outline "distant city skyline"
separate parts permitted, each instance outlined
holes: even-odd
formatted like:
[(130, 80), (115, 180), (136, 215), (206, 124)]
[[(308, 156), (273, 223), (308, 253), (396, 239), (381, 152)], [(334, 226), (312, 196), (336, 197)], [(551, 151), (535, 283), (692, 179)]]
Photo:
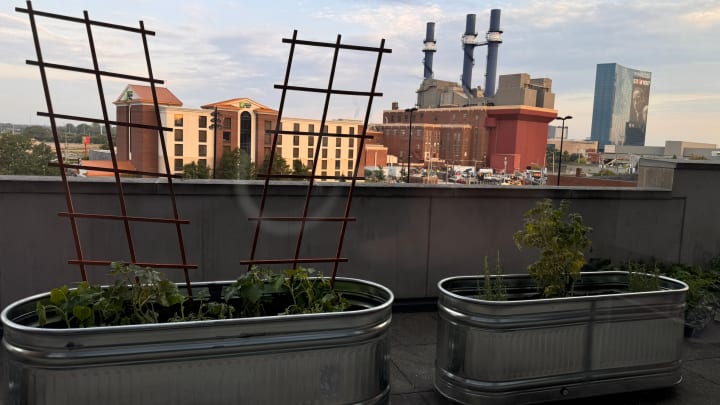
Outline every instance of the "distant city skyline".
[[(158, 35), (148, 38), (154, 72), (190, 108), (230, 98), (247, 97), (277, 109), (280, 92), (272, 86), (282, 81), (289, 47), (280, 41), (297, 29), (301, 39), (332, 42), (341, 33), (345, 42), (377, 47), (382, 37), (394, 52), (384, 57), (377, 89), (385, 95), (375, 99), (371, 122), (381, 122), (383, 112), (396, 100), (402, 108), (413, 106), (423, 74), (422, 51), (426, 22), (436, 22), (437, 50), (434, 60), (435, 78), (460, 82), (463, 55), (460, 41), (467, 14), (477, 14), (477, 30), (481, 38), (487, 29), (491, 7), (502, 9), (503, 43), (499, 47), (498, 74), (528, 73), (532, 76), (552, 78), (558, 113), (575, 117), (568, 124), (575, 139), (590, 138), (595, 70), (597, 63), (616, 63), (653, 73), (653, 80), (649, 103), (646, 145), (663, 145), (666, 139), (716, 143), (720, 137), (720, 81), (714, 79), (720, 69), (720, 1), (636, 2), (597, 1), (583, 2), (493, 1), (481, 4), (475, 1), (431, 2), (388, 1), (276, 1), (272, 3), (241, 3), (229, 1), (126, 1), (121, 3), (84, 0), (53, 1), (34, 0), (34, 9), (82, 17), (82, 10), (88, 10), (90, 18), (135, 27), (140, 19)], [(46, 109), (37, 67), (25, 65), (25, 60), (36, 60), (27, 15), (13, 11), (15, 7), (26, 8), (26, 2), (14, 0), (0, 9), (0, 80), (5, 94), (0, 111), (0, 122), (47, 125), (49, 121), (35, 114)], [(90, 67), (90, 61), (85, 30), (42, 19), (40, 35), (46, 61)], [(86, 75), (50, 72), (54, 102), (69, 114), (99, 116), (94, 79)], [(145, 65), (137, 37), (108, 37), (98, 28), (96, 42), (103, 69), (144, 74), (135, 67)], [(311, 85), (327, 82), (328, 56), (313, 54), (310, 62), (298, 67), (299, 79)], [(359, 61), (341, 70), (340, 80), (350, 83), (367, 79), (362, 66), (369, 61)], [(365, 106), (340, 104), (330, 118), (360, 119)], [(485, 49), (476, 50), (472, 85), (484, 85)], [(107, 103), (117, 98), (127, 81), (105, 81)], [(311, 118), (317, 114), (312, 99), (288, 116)]]

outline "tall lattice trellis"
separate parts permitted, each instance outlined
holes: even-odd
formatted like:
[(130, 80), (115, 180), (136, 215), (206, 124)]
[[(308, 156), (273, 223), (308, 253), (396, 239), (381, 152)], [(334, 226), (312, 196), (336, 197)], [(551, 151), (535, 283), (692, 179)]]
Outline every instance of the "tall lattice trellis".
[[(145, 29), (142, 20), (137, 28), (91, 20), (85, 10), (83, 18), (73, 17), (33, 10), (30, 0), (26, 9), (16, 8), (16, 12), (28, 13), (38, 60), (26, 62), (39, 68), (48, 111), (37, 114), (49, 118), (66, 199), (67, 211), (59, 214), (70, 219), (77, 258), (68, 261), (79, 266), (82, 279), (87, 280), (86, 266), (108, 265), (114, 260), (85, 257), (77, 220), (122, 221), (132, 264), (158, 268), (180, 268), (184, 270), (188, 293), (191, 292), (188, 270), (198, 266), (187, 262), (181, 226), (190, 222), (179, 218), (168, 154), (163, 132), (173, 130), (162, 126), (110, 120), (104, 96), (103, 77), (109, 77), (149, 83), (153, 98), (155, 122), (162, 123), (156, 85), (165, 83), (153, 76), (146, 36), (153, 36), (154, 32)], [(322, 148), (315, 148), (311, 173), (307, 175), (274, 174), (270, 163), (266, 172), (258, 175), (265, 179), (258, 216), (250, 219), (256, 222), (249, 260), (241, 261), (249, 267), (258, 264), (289, 264), (294, 268), (301, 264), (314, 263), (333, 263), (332, 280), (336, 277), (338, 264), (347, 261), (341, 254), (348, 222), (356, 220), (350, 214), (352, 200), (357, 180), (363, 179), (358, 172), (362, 165), (361, 156), (366, 139), (372, 104), (374, 97), (383, 95), (375, 90), (383, 54), (392, 52), (385, 48), (383, 38), (378, 48), (343, 44), (339, 34), (335, 43), (299, 40), (295, 30), (291, 39), (283, 39), (290, 47), (284, 83), (274, 87), (282, 90), (281, 99), (268, 162), (274, 162), (279, 136), (285, 134), (314, 137), (314, 144), (320, 146), (327, 137), (360, 139), (352, 177), (316, 175)], [(47, 62), (43, 59), (37, 25), (37, 17), (56, 19), (85, 25), (93, 64), (93, 69)], [(56, 122), (63, 119), (100, 124), (104, 126), (111, 152), (112, 168), (69, 164), (64, 161)], [(46, 72), (49, 68), (88, 74), (95, 77), (101, 103), (102, 117), (85, 117), (58, 113), (54, 109)], [(138, 76), (100, 70), (93, 37), (93, 27), (100, 27), (140, 34), (142, 40), (147, 67), (147, 76)], [(111, 125), (157, 131), (165, 169), (164, 173), (120, 169), (111, 136)], [(79, 212), (74, 208), (72, 191), (65, 169), (82, 169), (113, 172), (120, 208), (120, 215)], [(129, 215), (120, 174), (163, 177), (167, 180), (173, 218), (157, 218)], [(175, 225), (180, 257), (180, 263), (166, 263), (146, 262), (138, 259), (132, 234), (132, 224), (139, 222)], [(289, 83), (294, 53), (297, 46), (332, 48), (333, 52), (332, 63), (326, 88), (294, 86)], [(283, 130), (281, 125), (288, 92), (306, 92), (324, 94), (324, 102), (318, 131)], [(377, 54), (369, 92), (334, 88), (337, 62), (341, 50), (373, 53)], [(271, 179), (298, 178), (309, 181), (301, 216), (272, 216), (265, 214)], [(328, 133), (325, 129), (332, 95), (367, 97), (367, 105), (361, 130), (358, 134), (348, 133)], [(293, 257), (256, 259), (258, 243), (264, 223), (277, 221), (297, 222), (299, 226)], [(343, 216), (327, 217), (309, 216), (309, 209), (316, 180), (351, 180), (347, 192)], [(338, 222), (340, 226), (334, 257), (300, 257), (307, 222)]]
[[(317, 42), (297, 39), (297, 31), (294, 31), (291, 39), (284, 38), (282, 43), (290, 43), (290, 49), (283, 85), (275, 85), (275, 89), (282, 89), (279, 110), (273, 135), (272, 147), (270, 151), (269, 162), (275, 162), (275, 155), (278, 144), (278, 137), (284, 134), (301, 136), (314, 137), (315, 148), (311, 173), (305, 176), (273, 174), (272, 164), (268, 164), (268, 172), (260, 174), (265, 180), (258, 216), (250, 219), (256, 221), (256, 225), (249, 260), (241, 261), (249, 267), (258, 264), (289, 264), (294, 268), (301, 264), (314, 263), (333, 263), (332, 280), (334, 284), (339, 263), (349, 261), (341, 255), (348, 222), (356, 220), (350, 214), (352, 200), (357, 180), (363, 179), (358, 173), (361, 163), (361, 156), (366, 140), (371, 137), (366, 135), (373, 101), (375, 96), (383, 96), (376, 89), (379, 70), (383, 54), (392, 52), (385, 48), (385, 39), (381, 40), (379, 48), (343, 44), (339, 34), (335, 43)], [(318, 217), (309, 215), (310, 202), (312, 198), (315, 180), (349, 180), (342, 176), (327, 176), (317, 175), (323, 138), (359, 138), (358, 152), (346, 197), (344, 215), (336, 217)], [(294, 54), (297, 46), (332, 48), (333, 52), (331, 68), (326, 88), (290, 85), (290, 80)], [(282, 121), (288, 92), (298, 92), (319, 93), (325, 96), (318, 132), (312, 132), (282, 129)], [(369, 92), (335, 88), (335, 78), (340, 50), (377, 53), (376, 61)], [(301, 216), (266, 216), (266, 206), (271, 179), (283, 178), (297, 178), (309, 180)], [(325, 129), (332, 95), (366, 97), (367, 101), (362, 128), (359, 134), (339, 133), (328, 133)], [(285, 258), (263, 259), (256, 258), (259, 237), (265, 222), (290, 221), (299, 223), (293, 256)], [(331, 257), (300, 257), (307, 222), (336, 222), (340, 224), (335, 254)]]
[[(138, 28), (91, 20), (86, 10), (82, 18), (73, 17), (34, 10), (29, 0), (26, 9), (16, 8), (17, 12), (28, 14), (32, 31), (37, 60), (26, 62), (39, 68), (47, 109), (44, 113), (39, 111), (37, 115), (49, 118), (57, 156), (57, 162), (65, 192), (67, 211), (59, 214), (68, 218), (70, 222), (75, 246), (76, 259), (69, 260), (69, 264), (78, 264), (83, 281), (88, 279), (87, 266), (106, 266), (115, 261), (123, 261), (142, 266), (157, 268), (183, 268), (188, 293), (191, 294), (190, 281), (188, 270), (199, 267), (193, 264), (188, 264), (181, 226), (190, 222), (179, 218), (177, 205), (165, 140), (163, 132), (173, 130), (162, 126), (156, 85), (165, 83), (154, 77), (149, 53), (147, 37), (156, 35), (153, 31), (146, 30), (141, 20)], [(38, 18), (46, 18), (85, 25), (92, 61), (92, 68), (57, 64), (44, 60), (38, 30)], [(112, 168), (74, 165), (66, 162), (62, 152), (57, 120), (68, 120), (99, 124), (104, 127), (111, 155)], [(92, 29), (97, 27), (134, 33), (139, 35), (142, 41), (147, 69), (147, 76), (138, 76), (100, 70)], [(97, 83), (97, 89), (101, 105), (102, 117), (89, 117), (64, 114), (55, 110), (49, 86), (47, 73), (49, 69), (87, 74), (94, 77)], [(149, 83), (153, 98), (155, 125), (110, 120), (104, 94), (103, 78), (117, 78), (139, 82)], [(160, 143), (165, 173), (119, 169), (111, 132), (112, 125), (156, 131)], [(65, 169), (82, 169), (111, 172), (113, 173), (120, 211), (117, 215), (88, 212), (78, 212), (75, 208), (72, 191)], [(121, 174), (158, 177), (167, 179), (172, 214), (170, 218), (135, 216), (129, 214)], [(79, 220), (114, 221), (122, 221), (130, 259), (114, 260), (107, 258), (89, 258), (85, 256), (78, 224)], [(145, 261), (138, 257), (132, 231), (133, 223), (168, 224), (175, 226), (180, 259), (178, 263), (161, 263)]]

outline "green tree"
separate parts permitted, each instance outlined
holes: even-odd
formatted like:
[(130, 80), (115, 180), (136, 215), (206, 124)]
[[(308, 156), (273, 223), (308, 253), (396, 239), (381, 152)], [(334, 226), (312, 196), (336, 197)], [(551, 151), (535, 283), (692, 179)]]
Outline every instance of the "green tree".
[(296, 159), (294, 160), (293, 161), (293, 174), (299, 176), (308, 176), (312, 173), (311, 172), (310, 168), (303, 164), (300, 160)]
[(235, 149), (228, 153), (224, 153), (219, 163), (215, 178), (220, 179), (253, 179), (256, 177), (255, 168), (251, 161), (247, 153), (239, 149)]
[(210, 179), (210, 169), (205, 165), (199, 165), (194, 161), (191, 163), (183, 166), (183, 178), (192, 179)]
[(33, 146), (30, 138), (25, 135), (5, 133), (0, 135), (0, 175), (57, 175), (59, 169), (48, 167), (48, 165), (55, 155), (50, 147), (42, 143), (39, 143)]
[[(274, 160), (272, 166), (272, 174), (288, 175), (292, 173), (292, 171), (286, 160), (281, 156), (275, 153)], [(262, 173), (268, 173), (268, 168), (269, 156), (266, 156), (263, 163), (263, 169)]]
[(53, 139), (52, 133), (49, 127), (43, 126), (28, 126), (23, 129), (22, 134), (29, 138), (33, 138), (40, 141), (52, 141)]

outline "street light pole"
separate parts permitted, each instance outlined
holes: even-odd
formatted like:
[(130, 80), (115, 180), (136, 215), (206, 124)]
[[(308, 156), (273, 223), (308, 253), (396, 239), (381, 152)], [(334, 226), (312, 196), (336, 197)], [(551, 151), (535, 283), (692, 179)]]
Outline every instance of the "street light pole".
[(407, 183), (410, 183), (410, 171), (411, 153), (411, 149), (412, 127), (412, 123), (413, 113), (418, 109), (415, 107), (411, 108), (404, 109), (406, 110), (404, 111), (409, 112), (409, 135), (408, 146), (407, 169)]
[(217, 151), (217, 130), (220, 125), (220, 115), (218, 111), (218, 107), (215, 105), (214, 110), (211, 114), (211, 124), (213, 131), (213, 153), (212, 174), (212, 178), (216, 180), (216, 173)]
[(560, 184), (561, 168), (562, 164), (563, 150), (563, 143), (565, 128), (565, 120), (571, 119), (574, 117), (567, 115), (569, 116), (561, 117), (557, 117), (554, 119), (558, 120), (562, 120), (561, 133), (560, 154), (558, 163), (557, 184), (555, 185), (559, 186)]

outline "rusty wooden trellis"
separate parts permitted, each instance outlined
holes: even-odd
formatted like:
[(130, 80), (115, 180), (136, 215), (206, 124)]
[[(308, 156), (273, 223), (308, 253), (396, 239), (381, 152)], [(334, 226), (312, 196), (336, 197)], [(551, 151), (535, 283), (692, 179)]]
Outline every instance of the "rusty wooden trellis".
[[(386, 40), (382, 39), (378, 48), (345, 44), (341, 43), (341, 35), (338, 35), (335, 43), (318, 42), (298, 39), (296, 29), (290, 39), (284, 38), (282, 43), (290, 43), (290, 48), (283, 85), (275, 85), (275, 88), (282, 90), (279, 110), (273, 135), (272, 145), (268, 162), (275, 162), (275, 154), (279, 136), (284, 134), (315, 137), (315, 148), (312, 167), (310, 175), (294, 175), (273, 174), (272, 163), (268, 164), (267, 172), (260, 175), (265, 179), (258, 217), (249, 219), (256, 221), (256, 225), (249, 259), (241, 262), (248, 265), (248, 269), (257, 264), (290, 264), (295, 269), (299, 264), (314, 263), (333, 263), (332, 282), (334, 283), (339, 263), (349, 261), (341, 255), (348, 222), (356, 220), (349, 216), (356, 182), (364, 177), (358, 176), (365, 139), (372, 138), (366, 134), (374, 97), (383, 95), (375, 91), (383, 53), (391, 53), (391, 49), (384, 48)], [(359, 147), (348, 192), (343, 217), (308, 217), (313, 188), (316, 179), (326, 180), (331, 179), (340, 180), (345, 178), (341, 176), (326, 176), (316, 175), (323, 137), (346, 138), (359, 138)], [(326, 88), (295, 86), (289, 84), (295, 46), (322, 47), (333, 49), (332, 63)], [(318, 132), (307, 132), (292, 130), (283, 130), (281, 125), (286, 98), (288, 91), (317, 93), (324, 94), (324, 103)], [(359, 91), (339, 89), (334, 88), (335, 74), (340, 50), (378, 53), (372, 79), (370, 91)], [(302, 215), (297, 217), (274, 217), (265, 215), (266, 205), (271, 178), (298, 178), (308, 180), (308, 185)], [(263, 223), (273, 221), (294, 221), (300, 224), (297, 237), (294, 256), (290, 258), (268, 259), (256, 259), (258, 241)], [(330, 133), (324, 130), (332, 95), (367, 97), (367, 105), (362, 128), (359, 134)], [(306, 222), (340, 222), (340, 230), (334, 257), (300, 257)]]
[[(85, 258), (78, 226), (79, 219), (122, 221), (129, 252), (129, 260), (121, 260), (139, 266), (158, 268), (183, 268), (188, 294), (192, 294), (188, 270), (199, 267), (187, 262), (181, 226), (190, 222), (179, 218), (171, 171), (163, 132), (173, 130), (162, 126), (156, 86), (165, 82), (154, 78), (151, 63), (147, 40), (147, 36), (155, 36), (154, 32), (145, 29), (143, 21), (139, 21), (139, 28), (118, 25), (89, 19), (87, 10), (81, 18), (33, 10), (31, 1), (27, 1), (27, 9), (15, 8), (17, 12), (28, 14), (32, 31), (37, 60), (28, 60), (27, 64), (37, 66), (40, 72), (47, 108), (47, 112), (38, 112), (37, 115), (49, 118), (57, 156), (57, 162), (65, 192), (67, 211), (59, 213), (70, 220), (77, 258), (67, 262), (79, 266), (82, 280), (87, 281), (86, 266), (106, 266), (117, 260)], [(92, 68), (87, 68), (53, 63), (44, 61), (37, 27), (37, 17), (66, 21), (85, 25), (93, 64)], [(64, 161), (57, 125), (58, 119), (96, 123), (104, 126), (112, 161), (112, 168), (108, 168), (69, 164)], [(50, 69), (88, 74), (95, 77), (99, 97), (101, 102), (102, 118), (69, 115), (56, 112), (53, 105), (46, 71)], [(138, 76), (100, 70), (93, 35), (93, 27), (99, 27), (139, 34), (142, 40), (147, 68), (147, 76)], [(104, 94), (103, 81), (104, 77), (121, 79), (149, 83), (152, 93), (156, 125), (141, 124), (128, 122), (122, 122), (110, 120)], [(161, 145), (165, 173), (119, 169), (111, 133), (111, 125), (145, 129), (156, 131)], [(65, 169), (82, 169), (113, 172), (120, 209), (120, 215), (111, 215), (75, 211), (72, 192)], [(166, 178), (172, 207), (172, 218), (158, 218), (129, 215), (120, 174), (161, 177)], [(166, 224), (173, 224), (176, 229), (180, 258), (180, 263), (167, 263), (145, 262), (138, 259), (132, 232), (132, 224), (140, 222)]]

